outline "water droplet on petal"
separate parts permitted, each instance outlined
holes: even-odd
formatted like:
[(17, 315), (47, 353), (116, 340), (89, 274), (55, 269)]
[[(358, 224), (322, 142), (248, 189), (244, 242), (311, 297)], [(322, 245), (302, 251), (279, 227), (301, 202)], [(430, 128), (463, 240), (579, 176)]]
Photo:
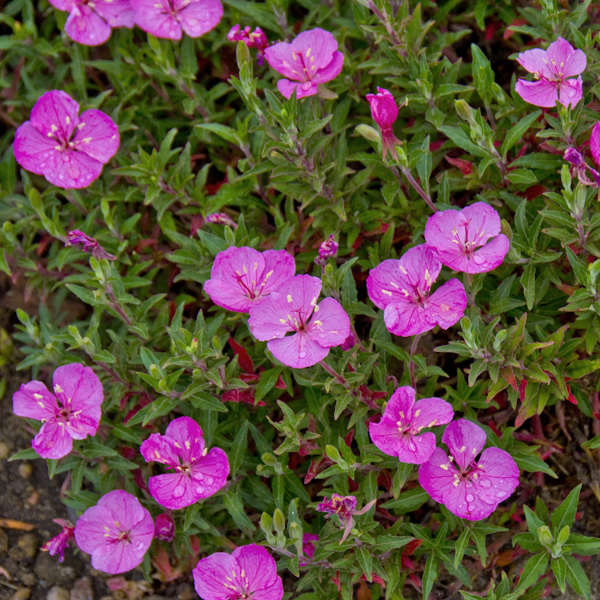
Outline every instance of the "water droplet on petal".
[(304, 351), (300, 351), (299, 353), (299, 357), (301, 358), (305, 358), (306, 356), (306, 352)]
[(486, 479), (483, 479), (479, 482), (481, 487), (486, 488), (492, 487), (491, 486), (491, 482), (490, 481)]
[(474, 499), (473, 495), (469, 494), (466, 497), (467, 502), (472, 502)]
[(139, 541), (134, 542), (134, 545), (136, 549), (140, 550), (143, 548), (144, 544), (141, 540), (137, 540)]
[(183, 485), (178, 485), (174, 488), (173, 492), (173, 496), (177, 498), (181, 497), (184, 493), (185, 490)]

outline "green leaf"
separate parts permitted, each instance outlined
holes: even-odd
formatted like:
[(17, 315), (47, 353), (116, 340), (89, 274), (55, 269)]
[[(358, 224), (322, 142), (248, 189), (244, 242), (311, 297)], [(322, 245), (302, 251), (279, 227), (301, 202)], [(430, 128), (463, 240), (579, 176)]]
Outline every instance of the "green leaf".
[(591, 598), (590, 582), (579, 561), (574, 556), (567, 556), (562, 558), (564, 558), (566, 565), (566, 580), (576, 593), (582, 596), (587, 600)]
[(512, 127), (507, 132), (501, 147), (501, 153), (504, 159), (506, 159), (507, 154), (510, 149), (523, 139), (524, 134), (539, 117), (541, 114), (541, 110), (535, 110), (534, 112), (522, 118)]
[(15, 453), (8, 458), (8, 462), (19, 460), (29, 460), (41, 458), (39, 454), (32, 448), (26, 448)]
[(574, 523), (580, 493), (582, 485), (581, 483), (569, 493), (567, 497), (554, 511), (551, 516), (552, 529), (555, 536), (566, 525), (571, 525)]
[(533, 555), (525, 564), (518, 584), (514, 591), (515, 593), (522, 592), (537, 582), (540, 577), (545, 574), (548, 564), (549, 558), (546, 552)]
[(565, 558), (561, 557), (556, 559), (552, 559), (551, 563), (551, 567), (554, 574), (557, 582), (562, 593), (564, 593), (566, 589), (566, 578), (568, 567)]
[(600, 538), (585, 536), (581, 534), (571, 533), (566, 544), (563, 547), (563, 554), (567, 553), (571, 553), (585, 555), (592, 555), (600, 553)]
[(279, 368), (274, 368), (263, 371), (260, 375), (260, 377), (256, 387), (255, 398), (255, 402), (257, 403), (262, 400), (275, 385), (277, 382), (282, 369)]

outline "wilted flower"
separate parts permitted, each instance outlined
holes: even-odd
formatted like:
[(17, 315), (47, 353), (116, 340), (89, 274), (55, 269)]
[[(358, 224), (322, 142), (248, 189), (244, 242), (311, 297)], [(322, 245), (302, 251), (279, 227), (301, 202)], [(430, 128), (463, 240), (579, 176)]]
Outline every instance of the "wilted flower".
[(56, 368), (53, 375), (53, 394), (46, 387), (44, 383), (34, 380), (20, 386), (13, 396), (13, 411), (16, 415), (42, 421), (43, 425), (32, 441), (32, 447), (42, 458), (60, 459), (72, 451), (73, 439), (80, 440), (96, 434), (101, 416), (101, 405), (103, 401), (103, 390), (101, 382), (91, 368), (78, 363), (73, 363)]
[(140, 445), (140, 451), (146, 462), (159, 462), (176, 472), (149, 477), (148, 489), (156, 502), (169, 509), (179, 509), (193, 504), (199, 500), (213, 495), (225, 485), (229, 470), (229, 463), (226, 453), (221, 449), (216, 447), (208, 451), (205, 444), (201, 427), (190, 417), (182, 416), (171, 421), (163, 435), (154, 433)]
[(257, 339), (268, 342), (267, 347), (276, 358), (284, 364), (296, 368), (302, 368), (312, 366), (325, 358), (332, 347), (341, 345), (350, 333), (350, 323), (348, 315), (338, 301), (332, 298), (326, 298), (317, 304), (322, 284), (321, 279), (308, 275), (300, 275), (287, 280), (276, 292), (250, 309), (249, 327), (251, 332)]
[(339, 544), (343, 543), (350, 533), (354, 524), (353, 516), (365, 514), (375, 504), (376, 500), (371, 501), (360, 510), (356, 511), (357, 502), (356, 497), (351, 495), (347, 496), (341, 496), (334, 493), (329, 501), (325, 496), (322, 502), (317, 505), (316, 510), (320, 512), (324, 512), (329, 514), (335, 514), (339, 517), (340, 525), (345, 529)]
[(398, 108), (393, 96), (386, 88), (377, 87), (377, 94), (367, 94), (366, 98), (369, 103), (372, 117), (379, 127), (381, 131), (382, 141), (383, 157), (385, 157), (388, 151), (393, 151), (394, 146), (400, 142), (395, 136), (393, 131), (393, 127), (398, 115)]
[(260, 27), (256, 27), (254, 31), (251, 31), (249, 26), (247, 26), (242, 29), (238, 23), (232, 27), (227, 36), (228, 41), (242, 41), (246, 46), (257, 49), (257, 61), (260, 66), (264, 63), (264, 52), (269, 43), (266, 35)]
[[(580, 182), (586, 185), (595, 185), (600, 187), (600, 173), (595, 169), (588, 165), (583, 155), (574, 147), (569, 147), (564, 151), (563, 158), (573, 166), (573, 170)], [(590, 141), (590, 147), (595, 160), (600, 157), (600, 132), (596, 129), (600, 122), (594, 127)], [(587, 172), (591, 174), (593, 180), (588, 177)]]
[(80, 44), (93, 46), (102, 44), (110, 38), (112, 28), (121, 27), (133, 28), (134, 22), (134, 11), (129, 0), (95, 0), (91, 3), (87, 0), (49, 0), (50, 4), (60, 10), (70, 12), (65, 24), (65, 31), (69, 37)]
[(190, 37), (194, 38), (202, 36), (217, 26), (223, 16), (223, 8), (220, 0), (130, 0), (135, 10), (135, 22), (140, 28), (156, 37), (176, 40), (180, 40), (184, 31)]
[(320, 246), (318, 250), (318, 256), (315, 260), (316, 265), (324, 266), (328, 259), (336, 255), (338, 249), (338, 245), (332, 233)]
[(301, 98), (317, 94), (319, 84), (325, 83), (337, 77), (342, 70), (344, 59), (343, 54), (338, 51), (338, 45), (334, 36), (329, 32), (319, 28), (315, 28), (301, 33), (291, 43), (280, 42), (268, 47), (265, 51), (266, 60), (272, 68), (286, 77), (277, 82), (277, 88), (284, 97), (290, 99), (295, 89), (297, 98)]
[(391, 333), (401, 336), (413, 336), (429, 330), (438, 325), (444, 330), (453, 325), (463, 316), (467, 303), (467, 299), (464, 287), (458, 279), (452, 279), (440, 286), (435, 292), (431, 293), (431, 288), (439, 275), (442, 265), (435, 250), (425, 245), (420, 245), (408, 250), (400, 259), (391, 259), (385, 260), (371, 270), (367, 279), (367, 290), (370, 298), (376, 306), (384, 310), (384, 320), (387, 328)]
[(64, 557), (64, 552), (69, 542), (74, 536), (74, 526), (70, 521), (61, 519), (53, 519), (53, 522), (61, 526), (62, 530), (59, 534), (42, 545), (40, 549), (48, 552), (50, 556), (58, 555), (58, 561), (63, 563)]
[(283, 596), (283, 584), (281, 578), (277, 574), (277, 569), (275, 561), (266, 549), (256, 544), (237, 547), (232, 554), (221, 552), (214, 553), (200, 560), (194, 569), (193, 574), (195, 590), (202, 600), (281, 600)]
[(429, 459), (436, 446), (436, 437), (432, 432), (421, 433), (423, 429), (448, 423), (452, 420), (454, 413), (450, 404), (442, 399), (437, 397), (421, 399), (415, 403), (415, 390), (407, 385), (395, 390), (385, 408), (383, 415), (379, 423), (369, 423), (369, 433), (372, 441), (383, 453), (397, 457), (401, 463), (421, 464)]
[(156, 539), (169, 542), (173, 540), (175, 532), (175, 524), (173, 518), (167, 513), (162, 513), (157, 516), (155, 522), (155, 531), (154, 535)]
[(233, 229), (237, 228), (237, 224), (225, 213), (210, 213), (204, 219), (206, 223), (220, 224), (229, 226)]
[(474, 461), (485, 445), (486, 435), (481, 427), (465, 419), (460, 419), (449, 424), (443, 435), (442, 440), (449, 449), (452, 457), (448, 457), (441, 448), (436, 448), (428, 462), (420, 466), (418, 475), (420, 485), (434, 500), (443, 504), (456, 516), (470, 520), (480, 520), (490, 515), (498, 505), (513, 493), (519, 482), (519, 470), (514, 460), (507, 451), (494, 447), (485, 449), (481, 454), (479, 461)]
[(558, 101), (565, 107), (576, 106), (582, 97), (582, 79), (580, 75), (586, 67), (586, 56), (582, 50), (575, 50), (568, 41), (560, 37), (550, 45), (546, 51), (538, 48), (526, 51), (517, 55), (517, 61), (528, 71), (534, 74), (538, 81), (528, 81), (520, 78), (516, 83), (515, 89), (522, 99), (533, 105), (547, 108), (554, 107)]
[[(303, 556), (309, 559), (309, 560), (313, 558), (315, 551), (315, 544), (319, 539), (319, 535), (310, 533), (304, 533), (302, 540), (302, 550)], [(309, 563), (305, 560), (301, 559), (299, 561), (299, 566), (305, 566)]]
[(150, 514), (133, 495), (123, 490), (114, 490), (101, 497), (97, 504), (87, 509), (78, 520), (75, 527), (75, 539), (78, 546), (82, 551), (91, 554), (93, 568), (111, 574), (118, 574), (131, 570), (140, 564), (153, 539), (154, 525)]
[(13, 150), (16, 161), (24, 168), (34, 173), (44, 176), (51, 184), (64, 188), (83, 188), (99, 177), (104, 164), (116, 153), (120, 143), (119, 133), (117, 127), (111, 118), (101, 111), (94, 109), (86, 110), (79, 116), (79, 104), (63, 91), (53, 90), (44, 93), (37, 101), (30, 114), (30, 120), (22, 124), (16, 131)]
[(502, 263), (510, 247), (509, 239), (501, 231), (500, 217), (495, 209), (483, 202), (477, 202), (459, 211), (451, 209), (434, 213), (427, 221), (425, 231), (425, 238), (427, 245), (435, 249), (441, 262), (452, 269), (472, 274), (486, 272), (494, 269)]
[(105, 251), (95, 238), (89, 236), (79, 230), (73, 230), (68, 232), (66, 246), (81, 244), (81, 249), (85, 252), (90, 252), (95, 258), (99, 259), (116, 260), (115, 256)]
[(262, 253), (252, 248), (246, 247), (231, 247), (217, 254), (211, 270), (211, 278), (204, 283), (204, 290), (210, 297), (214, 303), (226, 309), (238, 312), (248, 312), (251, 307), (278, 289), (285, 281), (294, 276), (295, 270), (295, 262), (293, 257), (284, 250), (268, 250)]

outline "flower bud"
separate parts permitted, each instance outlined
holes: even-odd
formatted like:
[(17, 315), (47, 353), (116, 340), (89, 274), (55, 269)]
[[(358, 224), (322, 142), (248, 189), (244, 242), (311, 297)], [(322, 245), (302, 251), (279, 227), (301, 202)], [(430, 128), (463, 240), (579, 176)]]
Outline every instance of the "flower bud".
[(336, 255), (338, 249), (338, 245), (334, 238), (332, 233), (320, 246), (318, 252), (318, 256), (315, 260), (315, 263), (322, 266), (326, 263), (328, 259)]
[(392, 94), (386, 89), (378, 87), (378, 94), (367, 94), (366, 98), (369, 103), (373, 120), (377, 123), (383, 132), (391, 129), (398, 116), (398, 108)]
[(581, 153), (575, 148), (569, 147), (564, 151), (563, 158), (574, 166), (579, 168), (585, 164), (584, 159)]
[(155, 524), (155, 538), (165, 541), (169, 542), (173, 540), (175, 531), (175, 524), (173, 518), (167, 513), (161, 513), (156, 517)]

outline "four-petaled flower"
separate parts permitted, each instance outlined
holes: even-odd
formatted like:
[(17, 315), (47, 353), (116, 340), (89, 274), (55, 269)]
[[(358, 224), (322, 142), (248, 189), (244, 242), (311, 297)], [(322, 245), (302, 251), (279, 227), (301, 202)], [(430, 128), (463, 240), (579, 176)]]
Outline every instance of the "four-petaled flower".
[(193, 38), (200, 37), (217, 26), (223, 16), (223, 8), (220, 0), (130, 0), (135, 10), (135, 22), (140, 28), (156, 37), (177, 40), (181, 40), (183, 32)]
[(437, 397), (425, 398), (415, 402), (415, 390), (409, 386), (404, 386), (395, 390), (385, 408), (383, 415), (379, 423), (369, 423), (369, 431), (371, 439), (375, 445), (385, 454), (397, 457), (402, 463), (421, 464), (429, 459), (436, 447), (436, 437), (432, 432), (421, 433), (423, 429), (448, 423), (452, 420), (454, 412), (450, 404), (442, 399)]
[(320, 512), (324, 512), (328, 515), (335, 514), (339, 517), (340, 524), (344, 529), (340, 544), (349, 536), (354, 524), (353, 516), (361, 515), (367, 512), (376, 503), (375, 499), (366, 504), (362, 509), (356, 511), (357, 501), (356, 497), (351, 495), (347, 496), (342, 496), (333, 492), (329, 501), (325, 496), (322, 502), (317, 505), (316, 510)]
[(386, 89), (378, 87), (377, 94), (367, 94), (366, 98), (369, 103), (373, 119), (381, 129), (383, 158), (385, 158), (388, 151), (393, 151), (395, 145), (400, 143), (393, 133), (393, 126), (398, 116), (398, 107), (392, 94)]
[(284, 282), (294, 276), (295, 270), (295, 262), (293, 257), (284, 250), (268, 250), (262, 253), (252, 248), (246, 247), (231, 247), (226, 250), (218, 253), (212, 267), (210, 279), (205, 282), (204, 290), (210, 297), (215, 304), (232, 311), (241, 312), (248, 312), (252, 306), (280, 288)]
[(34, 173), (44, 176), (50, 183), (59, 187), (76, 189), (86, 187), (100, 176), (103, 166), (116, 152), (120, 143), (119, 131), (111, 118), (100, 110), (92, 109), (85, 111), (79, 116), (79, 104), (63, 91), (53, 90), (44, 93), (37, 101), (30, 114), (30, 120), (20, 125), (16, 132), (13, 148), (15, 159), (24, 168)]
[(193, 571), (194, 585), (197, 593), (202, 600), (281, 600), (283, 596), (283, 584), (281, 578), (277, 574), (277, 569), (275, 561), (266, 549), (256, 544), (237, 547), (232, 554), (220, 552), (214, 553), (200, 560)]
[(277, 88), (284, 97), (290, 99), (295, 89), (297, 98), (301, 98), (317, 94), (319, 84), (325, 83), (337, 77), (342, 70), (344, 59), (343, 55), (338, 49), (338, 45), (334, 36), (329, 32), (319, 28), (315, 28), (301, 33), (291, 43), (280, 42), (268, 47), (265, 51), (266, 60), (272, 68), (287, 78), (277, 81)]
[(515, 90), (524, 101), (537, 106), (550, 108), (555, 106), (558, 100), (565, 107), (575, 107), (582, 97), (582, 79), (580, 74), (586, 67), (586, 56), (582, 50), (575, 50), (568, 41), (560, 37), (550, 45), (546, 51), (538, 48), (519, 53), (516, 60), (528, 71), (534, 74), (538, 81), (528, 81), (520, 78), (516, 83)]
[(153, 539), (154, 525), (150, 513), (142, 506), (137, 498), (126, 491), (117, 489), (102, 496), (96, 505), (87, 509), (78, 520), (75, 526), (75, 539), (78, 546), (82, 551), (91, 554), (93, 568), (110, 574), (118, 574), (131, 570), (140, 564)]
[(161, 505), (169, 509), (179, 509), (193, 504), (199, 500), (213, 495), (225, 485), (229, 470), (229, 462), (226, 454), (222, 449), (215, 447), (208, 451), (205, 444), (201, 427), (190, 417), (183, 416), (175, 419), (168, 425), (164, 435), (154, 433), (140, 445), (140, 451), (147, 462), (158, 462), (176, 472), (149, 477), (148, 486), (151, 496)]
[(484, 202), (478, 202), (459, 210), (451, 209), (434, 213), (427, 221), (425, 231), (425, 238), (427, 245), (435, 249), (441, 262), (454, 270), (473, 274), (486, 272), (494, 269), (502, 263), (510, 247), (509, 237), (501, 233), (501, 222), (497, 211)]
[(53, 394), (48, 390), (44, 383), (34, 380), (22, 385), (13, 396), (13, 411), (16, 415), (42, 421), (43, 425), (32, 441), (32, 447), (42, 458), (60, 459), (72, 451), (73, 439), (79, 440), (95, 435), (101, 418), (101, 405), (103, 401), (103, 390), (101, 382), (91, 368), (78, 363), (73, 363), (56, 368), (53, 375)]
[(50, 4), (60, 10), (70, 12), (65, 24), (65, 33), (73, 40), (81, 44), (93, 46), (102, 44), (110, 38), (112, 28), (121, 27), (133, 28), (134, 24), (134, 11), (129, 0), (68, 0), (49, 0)]
[(467, 419), (460, 419), (449, 424), (443, 435), (442, 440), (449, 449), (452, 457), (448, 456), (441, 448), (436, 448), (428, 462), (420, 466), (418, 475), (420, 484), (434, 500), (445, 505), (456, 516), (470, 520), (480, 520), (490, 515), (498, 505), (513, 493), (519, 482), (519, 470), (513, 458), (504, 450), (494, 447), (483, 450), (479, 462), (474, 461), (485, 445), (486, 435), (482, 428)]
[(322, 284), (321, 279), (307, 275), (300, 275), (287, 280), (278, 291), (250, 309), (249, 327), (251, 332), (257, 339), (268, 342), (267, 347), (275, 357), (284, 364), (296, 368), (302, 368), (312, 366), (325, 358), (332, 347), (340, 345), (345, 341), (350, 332), (350, 323), (348, 315), (338, 301), (332, 298), (326, 298), (317, 304)]
[(74, 536), (74, 525), (69, 521), (57, 518), (52, 521), (61, 526), (62, 530), (59, 534), (42, 545), (40, 549), (48, 552), (50, 556), (58, 555), (58, 562), (63, 562), (65, 550), (69, 542)]
[(370, 298), (376, 306), (384, 310), (384, 320), (387, 328), (391, 333), (401, 336), (413, 336), (429, 330), (438, 325), (445, 330), (453, 325), (463, 316), (467, 301), (464, 287), (458, 279), (452, 279), (440, 286), (435, 292), (431, 293), (431, 288), (439, 275), (442, 265), (435, 250), (425, 245), (420, 245), (408, 250), (400, 259), (387, 259), (371, 270), (367, 279), (367, 289)]

